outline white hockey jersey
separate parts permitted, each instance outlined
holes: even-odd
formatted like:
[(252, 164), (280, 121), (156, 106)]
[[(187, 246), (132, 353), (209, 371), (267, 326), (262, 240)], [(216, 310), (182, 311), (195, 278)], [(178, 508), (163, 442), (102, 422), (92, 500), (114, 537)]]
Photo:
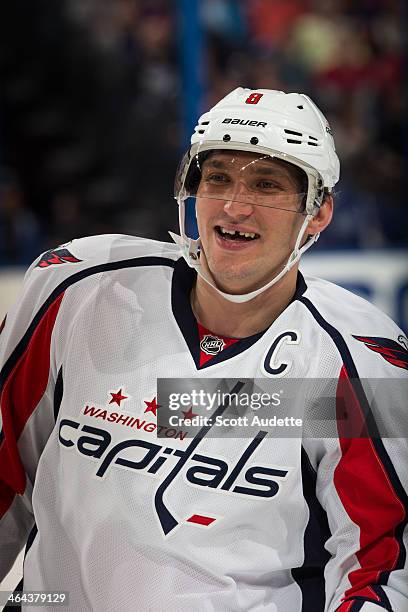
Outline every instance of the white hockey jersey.
[[(295, 299), (266, 331), (229, 345), (200, 366), (199, 332), (188, 298), (195, 275), (180, 256), (177, 246), (120, 235), (107, 235), (75, 240), (43, 255), (28, 270), (21, 298), (8, 314), (0, 338), (2, 430), (0, 440), (0, 578), (8, 572), (19, 550), (25, 545), (24, 590), (69, 591), (69, 610), (77, 612), (126, 610), (180, 612), (238, 611), (305, 612), (408, 611), (407, 529), (408, 483), (406, 408), (393, 391), (379, 412), (389, 432), (382, 438), (359, 379), (395, 380), (395, 390), (407, 379), (408, 356), (406, 339), (393, 322), (366, 301), (328, 282), (299, 275)], [(342, 436), (323, 438), (305, 436), (273, 439), (261, 432), (252, 438), (185, 437), (179, 428), (164, 430), (164, 438), (157, 436), (157, 378), (258, 378), (352, 380), (358, 409), (362, 408), (368, 436), (356, 438)]]

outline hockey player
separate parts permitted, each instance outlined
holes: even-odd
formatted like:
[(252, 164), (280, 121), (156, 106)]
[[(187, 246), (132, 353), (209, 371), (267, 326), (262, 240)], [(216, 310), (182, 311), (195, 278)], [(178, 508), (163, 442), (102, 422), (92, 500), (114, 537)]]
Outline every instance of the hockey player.
[[(6, 319), (0, 339), (2, 427), (0, 453), (0, 578), (8, 572), (19, 550), (26, 544), (22, 604), (24, 610), (30, 591), (69, 592), (68, 610), (164, 610), (173, 612), (251, 610), (305, 612), (408, 611), (407, 535), (408, 489), (405, 411), (401, 397), (408, 361), (406, 338), (390, 319), (362, 299), (326, 281), (302, 276), (298, 269), (299, 259), (330, 222), (333, 210), (332, 190), (339, 178), (339, 164), (328, 123), (316, 105), (304, 94), (237, 88), (201, 118), (177, 174), (175, 194), (179, 204), (180, 232), (173, 245), (121, 235), (98, 236), (76, 240), (39, 256), (26, 274), (23, 294)], [(215, 420), (208, 419), (195, 436), (187, 436), (184, 426), (158, 425), (157, 378), (174, 379), (251, 379), (263, 388), (277, 381), (315, 381), (304, 395), (300, 386), (292, 401), (305, 416), (334, 382), (335, 435), (308, 435), (306, 426), (294, 435), (275, 436), (261, 425), (246, 435), (212, 436)], [(366, 379), (390, 382), (384, 403), (370, 401)], [(183, 416), (192, 420), (199, 410), (187, 404)], [(349, 435), (348, 421), (359, 424), (357, 435)], [(220, 403), (210, 415), (220, 417), (227, 406)], [(197, 215), (198, 236), (193, 233), (191, 212)]]

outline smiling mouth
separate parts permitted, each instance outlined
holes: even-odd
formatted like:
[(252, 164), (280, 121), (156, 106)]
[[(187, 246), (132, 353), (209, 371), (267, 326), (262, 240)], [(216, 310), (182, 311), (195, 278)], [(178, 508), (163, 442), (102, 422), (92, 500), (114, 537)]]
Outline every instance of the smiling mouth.
[(224, 228), (221, 226), (215, 226), (215, 230), (220, 237), (225, 240), (230, 241), (236, 241), (249, 242), (260, 238), (260, 235), (254, 232), (244, 232), (236, 230), (231, 230)]

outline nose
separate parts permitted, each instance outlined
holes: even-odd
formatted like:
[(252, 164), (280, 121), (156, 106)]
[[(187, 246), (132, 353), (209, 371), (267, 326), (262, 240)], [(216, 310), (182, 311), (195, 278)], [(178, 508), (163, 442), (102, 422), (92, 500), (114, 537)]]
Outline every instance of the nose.
[(247, 217), (251, 215), (253, 211), (253, 204), (248, 201), (248, 196), (246, 186), (241, 183), (239, 183), (233, 193), (230, 194), (226, 199), (224, 206), (224, 211), (231, 216), (243, 216)]
[(231, 198), (225, 202), (224, 207), (224, 211), (231, 217), (249, 217), (253, 212), (253, 205), (249, 203), (239, 201), (235, 199)]

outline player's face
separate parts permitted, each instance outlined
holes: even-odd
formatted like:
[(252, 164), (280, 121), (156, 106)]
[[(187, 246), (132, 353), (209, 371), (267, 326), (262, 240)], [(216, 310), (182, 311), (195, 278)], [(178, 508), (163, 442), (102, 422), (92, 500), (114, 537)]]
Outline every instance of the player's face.
[(216, 151), (203, 163), (201, 180), (198, 188), (196, 204), (198, 227), (206, 263), (220, 288), (229, 292), (244, 293), (259, 288), (281, 271), (293, 249), (304, 217), (301, 211), (301, 186), (297, 175), (288, 164), (249, 152)]

